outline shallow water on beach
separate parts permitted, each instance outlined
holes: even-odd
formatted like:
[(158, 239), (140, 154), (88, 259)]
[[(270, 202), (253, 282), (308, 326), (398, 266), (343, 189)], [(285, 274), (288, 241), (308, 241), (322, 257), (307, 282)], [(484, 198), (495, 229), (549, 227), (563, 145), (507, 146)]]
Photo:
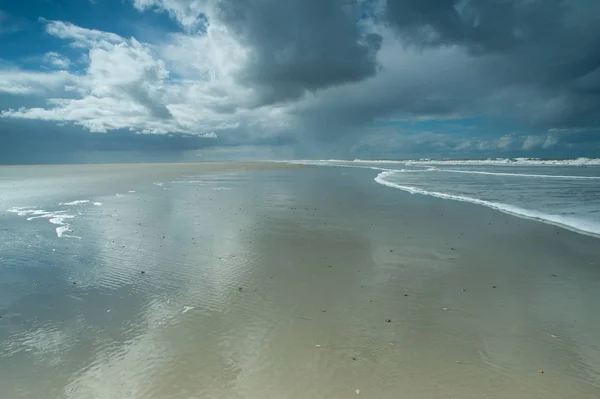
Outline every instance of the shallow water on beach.
[(346, 398), (350, 397), (403, 398), (596, 398), (600, 392), (600, 318), (596, 310), (600, 295), (600, 248), (596, 239), (468, 204), (414, 196), (376, 184), (372, 169), (304, 168), (239, 172), (233, 164), (220, 172), (187, 165), (172, 169), (97, 165), (80, 174), (66, 166), (36, 174), (33, 167), (0, 169), (0, 386), (3, 398)]

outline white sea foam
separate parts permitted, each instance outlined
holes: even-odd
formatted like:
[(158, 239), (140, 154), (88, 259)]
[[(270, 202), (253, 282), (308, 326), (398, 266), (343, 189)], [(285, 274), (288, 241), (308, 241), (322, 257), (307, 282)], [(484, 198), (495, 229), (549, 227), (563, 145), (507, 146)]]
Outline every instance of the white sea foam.
[(425, 159), (405, 161), (405, 165), (480, 165), (503, 166), (600, 166), (600, 158), (582, 158), (555, 160), (532, 158), (502, 158), (479, 160), (439, 160)]
[(355, 159), (350, 161), (346, 161), (344, 162), (363, 163), (378, 163), (397, 164), (405, 164), (411, 160), (371, 160)]
[(217, 187), (213, 188), (213, 190), (218, 191), (224, 191), (231, 190), (231, 188), (227, 187)]
[(101, 202), (93, 202), (93, 205), (96, 206), (101, 206), (104, 204)]
[(68, 221), (76, 217), (74, 215), (66, 214), (65, 211), (48, 211), (33, 207), (15, 207), (8, 210), (8, 212), (14, 213), (20, 216), (27, 216), (27, 221), (42, 218), (46, 219), (51, 223), (59, 226), (55, 228), (55, 230), (58, 237), (66, 237), (81, 238), (81, 237), (65, 235), (66, 232), (71, 232), (71, 227)]
[(52, 217), (49, 218), (49, 222), (53, 224), (60, 225), (65, 225), (67, 224), (66, 220), (69, 220), (74, 218), (75, 216), (72, 215), (62, 214), (55, 213)]
[(124, 195), (120, 193), (119, 193), (114, 194), (118, 197), (123, 197)]
[(58, 205), (68, 206), (72, 206), (84, 204), (91, 202), (88, 200), (74, 200), (76, 201), (66, 202), (61, 203)]
[(554, 215), (497, 202), (488, 201), (461, 195), (457, 195), (440, 192), (424, 190), (416, 187), (403, 185), (392, 182), (386, 179), (400, 172), (396, 170), (387, 170), (380, 173), (375, 177), (375, 181), (380, 184), (390, 187), (399, 189), (414, 194), (426, 195), (440, 198), (472, 203), (498, 210), (505, 213), (554, 225), (578, 232), (595, 236), (600, 236), (600, 224), (588, 221), (561, 215)]
[(68, 224), (66, 225), (62, 225), (56, 228), (55, 230), (58, 237), (63, 237), (64, 233), (69, 232), (71, 232), (70, 227)]
[(153, 184), (157, 186), (163, 186), (164, 183), (160, 182), (154, 182)]
[(128, 193), (136, 193), (136, 191), (134, 190), (129, 190)]
[[(518, 177), (546, 178), (559, 179), (570, 179), (593, 180), (600, 180), (600, 177), (596, 176), (586, 176), (564, 175), (552, 175), (538, 174), (516, 173), (493, 172), (460, 170), (446, 169), (430, 168), (422, 171), (434, 171), (452, 173), (472, 174), (497, 176)], [(410, 171), (402, 169), (402, 172)], [(413, 172), (416, 170), (409, 170)]]

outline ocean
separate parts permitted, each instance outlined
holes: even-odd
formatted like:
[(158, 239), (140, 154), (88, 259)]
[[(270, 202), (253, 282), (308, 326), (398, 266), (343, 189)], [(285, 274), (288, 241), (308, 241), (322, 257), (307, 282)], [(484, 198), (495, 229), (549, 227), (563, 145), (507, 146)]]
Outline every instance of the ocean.
[(507, 213), (556, 225), (582, 233), (600, 236), (600, 159), (583, 158), (566, 160), (545, 160), (521, 158), (515, 159), (465, 160), (436, 160), (378, 161), (359, 160), (349, 161), (332, 160), (314, 161), (300, 161), (304, 164), (366, 168), (380, 172), (374, 177), (377, 183), (416, 194), (426, 195), (450, 200), (463, 201), (485, 206)]

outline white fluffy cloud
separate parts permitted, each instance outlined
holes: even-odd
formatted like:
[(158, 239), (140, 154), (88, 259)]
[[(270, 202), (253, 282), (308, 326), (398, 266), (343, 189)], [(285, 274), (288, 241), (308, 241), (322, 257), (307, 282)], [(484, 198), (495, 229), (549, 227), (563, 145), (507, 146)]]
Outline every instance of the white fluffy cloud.
[(28, 72), (13, 68), (11, 69), (0, 69), (0, 92), (19, 95), (43, 95), (51, 92), (55, 92), (74, 82), (75, 78), (66, 72), (61, 71), (55, 72)]
[(559, 143), (558, 138), (551, 131), (546, 134), (532, 135), (507, 134), (501, 137), (496, 141), (490, 144), (492, 148), (496, 148), (500, 150), (519, 150), (529, 151), (539, 149), (547, 149), (552, 147)]
[(72, 97), (62, 98), (52, 97), (47, 100), (49, 107), (12, 110), (4, 111), (2, 115), (6, 117), (71, 122), (81, 125), (94, 132), (105, 132), (112, 129), (129, 128), (151, 133), (164, 133), (176, 127), (164, 117), (170, 114), (160, 99), (164, 94), (163, 83), (168, 76), (163, 62), (154, 58), (147, 46), (132, 38), (126, 39), (114, 34), (86, 29), (61, 22), (51, 21), (46, 25), (47, 32), (69, 42), (73, 46), (88, 49), (87, 57), (88, 65), (83, 76), (67, 75), (72, 81)]
[(529, 135), (524, 140), (522, 145), (522, 149), (526, 150), (530, 150), (535, 148), (539, 148), (544, 144), (545, 140), (545, 138), (539, 136), (535, 136)]
[(58, 53), (54, 52), (49, 52), (44, 55), (43, 59), (43, 63), (47, 66), (51, 68), (59, 69), (61, 70), (68, 69), (71, 64), (70, 60), (66, 57), (63, 56)]
[[(2, 116), (6, 118), (32, 119), (74, 123), (94, 132), (105, 132), (123, 128), (145, 133), (161, 134), (175, 132), (188, 133), (208, 138), (216, 138), (219, 132), (246, 129), (261, 130), (265, 136), (276, 127), (280, 129), (286, 125), (278, 107), (263, 109), (254, 106), (252, 89), (241, 87), (233, 77), (245, 63), (247, 54), (222, 25), (210, 25), (204, 35), (173, 34), (163, 43), (156, 45), (143, 44), (134, 38), (125, 38), (113, 33), (87, 29), (62, 21), (43, 21), (49, 34), (66, 41), (70, 46), (83, 50), (86, 67), (83, 74), (77, 75), (66, 72), (46, 72), (26, 73), (20, 70), (0, 71), (0, 91), (16, 94), (43, 93), (48, 94), (46, 107), (12, 109), (3, 111)], [(61, 69), (69, 67), (69, 60), (56, 52), (45, 54), (44, 63)], [(63, 96), (53, 97), (59, 91)]]
[(122, 42), (123, 38), (113, 33), (101, 31), (93, 29), (88, 29), (77, 26), (68, 22), (58, 21), (48, 21), (41, 18), (41, 22), (46, 23), (46, 32), (51, 35), (61, 39), (69, 40), (71, 42), (71, 46), (85, 49), (90, 48), (110, 48), (114, 45)]
[(204, 20), (201, 16), (206, 12), (211, 3), (205, 0), (133, 0), (133, 4), (138, 10), (142, 11), (150, 9), (154, 9), (158, 11), (163, 10), (167, 12), (171, 17), (177, 21), (188, 31), (194, 31), (204, 24)]
[(511, 149), (514, 145), (516, 141), (518, 141), (517, 135), (513, 134), (509, 134), (503, 136), (498, 139), (497, 145), (499, 149), (503, 150), (507, 150)]

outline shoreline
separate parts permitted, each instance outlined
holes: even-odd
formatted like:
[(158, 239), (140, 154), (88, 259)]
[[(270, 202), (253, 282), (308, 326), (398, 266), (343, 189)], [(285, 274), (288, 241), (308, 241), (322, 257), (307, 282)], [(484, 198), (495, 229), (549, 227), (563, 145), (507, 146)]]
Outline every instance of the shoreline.
[[(346, 165), (326, 164), (308, 164), (296, 163), (298, 165), (302, 165), (318, 167), (350, 168), (381, 171), (372, 179), (380, 185), (410, 193), (412, 195), (421, 195), (429, 197), (434, 197), (439, 199), (463, 202), (485, 207), (502, 213), (537, 222), (557, 227), (580, 234), (600, 239), (600, 232), (596, 226), (591, 226), (586, 229), (576, 227), (576, 225), (588, 225), (588, 221), (576, 219), (570, 220), (570, 218), (563, 216), (550, 214), (503, 203), (488, 201), (476, 198), (426, 190), (387, 181), (384, 179), (389, 175), (402, 172), (398, 169), (392, 169), (373, 166)], [(600, 179), (600, 177), (574, 176), (575, 179)], [(359, 164), (373, 162), (371, 161), (355, 160), (349, 162), (354, 162)], [(388, 163), (385, 161), (378, 161), (374, 163)], [(404, 161), (395, 161), (398, 163), (407, 163)], [(467, 172), (470, 173), (483, 173), (481, 172)], [(462, 171), (459, 173), (467, 173)]]
[[(563, 217), (555, 215), (545, 214), (541, 212), (528, 210), (515, 206), (487, 201), (469, 197), (416, 189), (409, 186), (405, 186), (386, 181), (383, 176), (389, 172), (395, 173), (393, 170), (387, 170), (378, 174), (374, 179), (378, 184), (410, 193), (412, 195), (420, 195), (453, 201), (463, 202), (485, 207), (506, 214), (523, 219), (530, 220), (545, 224), (550, 225), (583, 235), (600, 238), (600, 234), (594, 231), (579, 229), (571, 225), (557, 221), (556, 219), (566, 219)], [(580, 223), (584, 221), (576, 221)]]

